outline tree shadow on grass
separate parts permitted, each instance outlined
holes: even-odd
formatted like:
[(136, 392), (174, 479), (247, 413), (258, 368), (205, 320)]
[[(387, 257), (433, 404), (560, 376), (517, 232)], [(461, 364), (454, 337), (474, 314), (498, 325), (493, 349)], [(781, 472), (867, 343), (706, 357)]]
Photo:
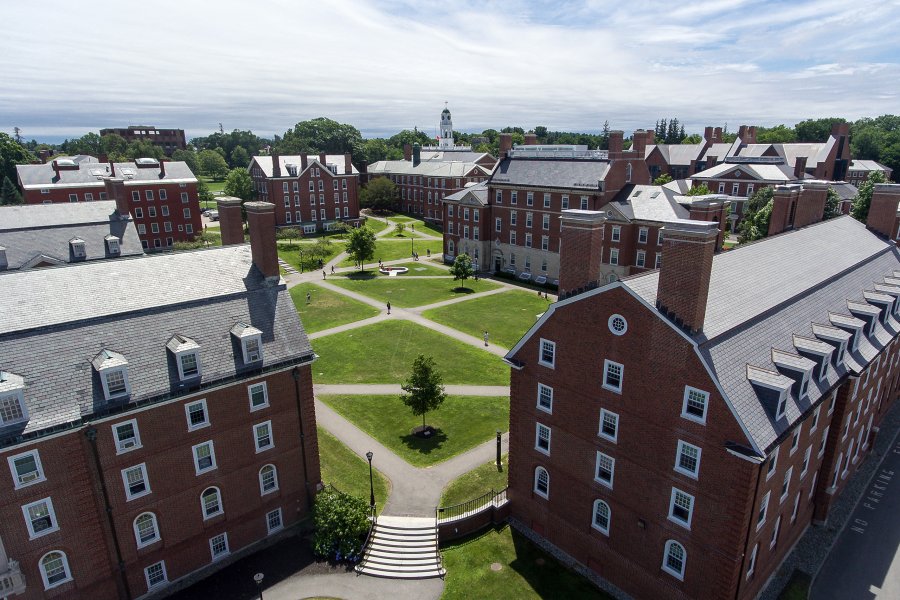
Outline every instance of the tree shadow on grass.
[(356, 272), (346, 275), (346, 278), (350, 280), (369, 280), (377, 278), (379, 276), (373, 271), (364, 271), (362, 272)]
[(475, 292), (476, 291), (471, 288), (470, 288), (462, 286), (459, 286), (451, 289), (452, 293), (464, 294), (470, 294)]
[(448, 435), (439, 428), (435, 428), (433, 434), (427, 439), (411, 433), (400, 437), (401, 441), (410, 449), (424, 455), (428, 455), (432, 452), (441, 448), (448, 439)]

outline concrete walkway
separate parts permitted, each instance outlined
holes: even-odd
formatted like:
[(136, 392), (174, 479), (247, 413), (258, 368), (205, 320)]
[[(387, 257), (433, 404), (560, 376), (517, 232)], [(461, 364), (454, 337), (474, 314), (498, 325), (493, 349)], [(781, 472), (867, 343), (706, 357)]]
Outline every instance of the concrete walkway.
[[(399, 395), (401, 391), (401, 384), (314, 384), (314, 395)], [(452, 385), (444, 385), (447, 394), (465, 396), (509, 396), (509, 386)]]

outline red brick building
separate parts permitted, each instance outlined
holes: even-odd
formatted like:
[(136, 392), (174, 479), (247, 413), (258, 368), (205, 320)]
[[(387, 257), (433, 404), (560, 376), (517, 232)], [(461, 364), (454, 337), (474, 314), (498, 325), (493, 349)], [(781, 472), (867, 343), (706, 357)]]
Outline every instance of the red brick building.
[(150, 126), (138, 125), (125, 128), (108, 128), (100, 130), (100, 135), (115, 134), (124, 138), (127, 142), (140, 141), (146, 141), (162, 148), (167, 156), (171, 156), (175, 150), (186, 148), (186, 139), (184, 130), (180, 129), (161, 129), (154, 126)]
[(309, 155), (283, 156), (273, 153), (272, 155), (254, 156), (248, 168), (253, 181), (253, 188), (260, 200), (275, 204), (276, 223), (279, 228), (287, 226), (300, 228), (306, 233), (329, 230), (338, 223), (359, 224), (359, 172), (352, 164), (350, 154), (338, 155)]
[(149, 250), (170, 248), (176, 242), (191, 241), (202, 229), (196, 178), (186, 163), (178, 161), (165, 162), (150, 158), (140, 158), (133, 162), (115, 163), (76, 162), (70, 159), (59, 159), (43, 164), (17, 166), (18, 184), (23, 191), (25, 204), (40, 204), (68, 202), (88, 202), (98, 200), (117, 200), (112, 195), (109, 180), (117, 181), (121, 196), (117, 202), (125, 204), (133, 219), (144, 248)]
[(846, 181), (858, 187), (867, 181), (870, 173), (877, 172), (883, 173), (886, 182), (890, 182), (893, 171), (891, 168), (872, 160), (854, 160), (850, 162), (845, 178)]
[[(663, 227), (663, 268), (569, 297), (553, 305), (505, 358), (513, 366), (511, 384), (509, 495), (514, 522), (635, 598), (754, 598), (808, 526), (828, 522), (829, 508), (866, 457), (880, 421), (897, 394), (900, 354), (900, 250), (885, 238), (893, 229), (900, 193), (892, 188), (874, 196), (868, 230), (850, 217), (840, 217), (716, 255), (716, 224), (688, 220)], [(562, 255), (572, 289), (588, 288), (597, 265), (576, 256), (570, 261)], [(582, 228), (564, 226), (563, 247), (591, 247), (591, 220), (585, 216)]]
[[(158, 596), (211, 572), (270, 540), (307, 516), (320, 478), (310, 365), (315, 356), (278, 272), (273, 207), (265, 203), (246, 203), (252, 243), (181, 253), (5, 274), (0, 333), (0, 449), (0, 593), (18, 598), (132, 598)], [(239, 202), (222, 205), (223, 243), (243, 242)]]

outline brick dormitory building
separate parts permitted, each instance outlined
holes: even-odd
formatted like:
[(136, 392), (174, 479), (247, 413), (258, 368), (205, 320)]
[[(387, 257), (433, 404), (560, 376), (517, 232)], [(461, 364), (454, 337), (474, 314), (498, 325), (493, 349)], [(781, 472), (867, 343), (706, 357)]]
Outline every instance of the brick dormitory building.
[(240, 200), (219, 201), (224, 247), (0, 274), (2, 324), (0, 330), (0, 478), (0, 596), (22, 598), (140, 598), (161, 595), (221, 567), (306, 517), (320, 479), (310, 365), (315, 357), (278, 270), (273, 205), (247, 202), (251, 243), (243, 245)]
[(876, 185), (867, 226), (845, 216), (803, 227), (799, 225), (820, 220), (825, 198), (788, 189), (776, 195), (775, 231), (788, 225), (791, 204), (797, 229), (716, 255), (717, 223), (687, 220), (663, 226), (663, 268), (596, 288), (598, 264), (584, 258), (583, 249), (597, 243), (598, 231), (591, 224), (603, 220), (603, 212), (574, 210), (563, 217), (561, 296), (505, 357), (512, 367), (511, 385), (509, 497), (514, 524), (538, 541), (556, 548), (584, 568), (636, 598), (755, 598), (807, 527), (828, 523), (830, 508), (866, 458), (881, 421), (897, 395), (900, 354), (900, 253), (890, 238), (896, 230), (900, 185)]
[(192, 241), (202, 228), (196, 177), (185, 162), (177, 161), (160, 161), (150, 158), (139, 158), (133, 162), (117, 163), (79, 162), (65, 157), (43, 164), (17, 166), (18, 184), (23, 191), (26, 204), (72, 203), (102, 200), (114, 200), (107, 180), (114, 179), (122, 183), (118, 188), (122, 196), (118, 201), (127, 203), (144, 248), (150, 250), (170, 249), (174, 243)]

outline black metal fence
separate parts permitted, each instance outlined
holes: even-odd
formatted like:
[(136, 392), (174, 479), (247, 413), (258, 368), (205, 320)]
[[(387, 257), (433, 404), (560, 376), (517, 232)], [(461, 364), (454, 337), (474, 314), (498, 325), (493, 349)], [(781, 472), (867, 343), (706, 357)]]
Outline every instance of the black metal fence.
[(453, 506), (436, 508), (436, 512), (435, 516), (437, 522), (446, 521), (477, 514), (489, 507), (494, 506), (498, 506), (507, 500), (507, 487), (499, 491), (491, 490), (481, 496)]

